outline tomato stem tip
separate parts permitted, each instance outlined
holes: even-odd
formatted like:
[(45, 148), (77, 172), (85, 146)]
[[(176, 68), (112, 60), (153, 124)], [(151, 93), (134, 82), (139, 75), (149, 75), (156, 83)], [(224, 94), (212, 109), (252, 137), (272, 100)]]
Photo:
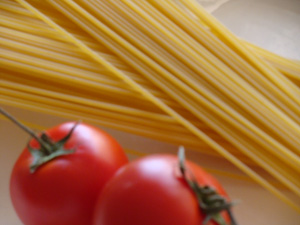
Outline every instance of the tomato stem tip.
[(2, 114), (7, 118), (9, 119), (15, 124), (21, 128), (35, 139), (39, 142), (39, 144), (43, 146), (46, 149), (50, 147), (46, 146), (43, 140), (35, 134), (35, 132), (28, 127), (24, 125), (24, 124), (19, 121), (14, 117), (3, 109), (1, 107), (0, 110), (1, 114)]
[[(178, 151), (179, 167), (184, 180), (193, 191), (195, 194), (198, 201), (199, 208), (206, 216), (204, 223), (205, 224), (212, 220), (216, 222), (220, 225), (228, 225), (225, 220), (221, 215), (220, 212), (227, 211), (231, 221), (231, 225), (238, 225), (232, 214), (231, 209), (233, 203), (229, 202), (222, 196), (217, 193), (212, 187), (206, 186), (200, 186), (191, 172), (187, 170), (185, 163), (185, 150), (183, 146), (180, 146)], [(187, 172), (189, 172), (189, 176), (188, 178)]]
[(67, 135), (60, 140), (56, 142), (53, 142), (49, 136), (44, 132), (42, 132), (41, 137), (35, 134), (35, 132), (23, 124), (10, 114), (0, 107), (0, 113), (2, 114), (29, 134), (40, 144), (40, 147), (36, 149), (32, 148), (28, 143), (27, 147), (29, 151), (33, 157), (33, 162), (30, 167), (30, 172), (33, 173), (35, 172), (37, 168), (49, 161), (59, 156), (71, 154), (75, 152), (75, 149), (64, 149), (64, 147), (65, 143), (69, 140), (75, 129), (81, 121), (80, 120), (75, 123), (75, 124), (68, 133)]

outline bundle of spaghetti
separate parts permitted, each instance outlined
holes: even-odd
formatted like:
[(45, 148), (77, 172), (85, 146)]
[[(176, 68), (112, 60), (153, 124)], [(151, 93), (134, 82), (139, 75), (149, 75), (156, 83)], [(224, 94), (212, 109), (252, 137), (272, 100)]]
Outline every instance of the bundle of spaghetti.
[[(30, 85), (30, 88), (26, 88), (27, 92), (33, 93), (37, 87), (41, 87), (44, 89), (35, 91), (35, 93), (46, 95), (44, 90), (51, 88), (51, 90), (61, 93), (62, 91), (69, 90), (71, 86), (73, 90), (75, 85), (81, 84), (78, 88), (84, 88), (84, 80), (75, 80), (72, 78), (75, 76), (83, 78), (90, 78), (86, 76), (89, 75), (88, 71), (84, 71), (84, 75), (76, 73), (71, 73), (75, 70), (69, 67), (63, 70), (64, 66), (63, 64), (54, 64), (49, 61), (49, 56), (53, 60), (65, 60), (62, 62), (75, 65), (81, 64), (80, 65), (86, 66), (89, 64), (93, 65), (95, 71), (99, 70), (96, 65), (93, 64), (88, 61), (83, 63), (78, 60), (74, 57), (75, 52), (68, 52), (64, 50), (64, 55), (69, 55), (73, 54), (72, 58), (68, 57), (65, 61), (66, 56), (57, 54), (54, 52), (49, 51), (49, 49), (44, 50), (40, 48), (33, 47), (32, 45), (37, 44), (36, 40), (39, 40), (37, 36), (31, 36), (26, 33), (21, 32), (7, 28), (0, 28), (2, 32), (1, 34), (9, 37), (6, 39), (2, 38), (2, 44), (6, 46), (12, 48), (8, 50), (3, 48), (2, 54), (4, 59), (12, 59), (15, 61), (9, 61), (11, 66), (11, 70), (17, 70), (21, 69), (24, 74), (28, 69), (28, 74), (26, 74), (27, 79), (31, 76), (33, 76), (34, 81), (27, 82), (26, 85)], [(162, 129), (157, 129), (152, 132), (150, 137), (158, 139), (165, 138), (162, 140), (172, 140), (178, 144), (184, 144), (187, 146), (195, 146), (202, 151), (207, 151), (204, 145), (189, 135), (184, 134), (184, 128), (178, 127), (178, 124), (173, 125), (168, 123), (160, 119), (156, 122), (156, 118), (147, 116), (143, 127), (135, 133), (147, 135), (151, 127), (156, 124), (160, 127), (162, 122), (165, 122), (165, 127)], [(103, 94), (110, 96), (117, 97), (124, 97), (117, 101), (122, 105), (127, 101), (130, 96), (130, 102), (133, 101), (136, 106), (140, 108), (141, 106), (145, 105), (144, 102), (137, 102), (137, 100), (132, 98), (135, 96), (139, 97), (136, 93), (132, 93), (132, 94), (122, 91), (122, 89), (115, 89), (110, 90), (108, 84), (111, 84), (104, 80), (100, 80), (98, 85), (95, 85), (96, 79), (96, 75), (93, 79), (94, 83), (88, 83), (87, 88), (83, 90), (86, 94), (87, 90), (90, 89), (98, 94), (101, 89), (105, 89), (105, 93), (100, 94), (103, 102)], [(21, 82), (24, 86), (24, 79), (22, 74), (15, 74), (14, 76), (4, 75), (8, 81), (13, 79), (14, 83), (8, 84), (10, 83), (5, 82), (6, 87), (12, 87), (16, 89), (16, 82)], [(128, 123), (121, 127), (120, 121), (126, 112), (126, 108), (120, 107), (116, 109), (118, 113), (122, 112), (122, 116), (118, 118), (119, 123), (112, 122), (111, 127), (112, 125), (115, 129), (118, 125), (120, 130), (123, 127), (127, 130), (136, 128), (128, 125)], [(109, 112), (107, 106), (105, 109), (105, 114), (111, 117), (106, 116), (104, 121), (104, 115), (98, 113), (96, 118), (102, 118), (106, 126), (111, 119), (112, 116), (116, 115)], [(89, 114), (96, 111), (93, 109), (86, 109), (82, 107), (82, 104), (88, 104), (89, 102), (78, 99), (77, 104), (81, 104), (80, 107), (76, 104), (76, 111), (77, 113), (84, 110), (89, 112)], [(24, 62), (24, 60), (28, 63), (36, 65), (40, 65), (47, 68), (47, 72), (39, 70), (35, 67), (28, 67), (28, 64), (21, 64), (16, 62)], [(57, 90), (57, 85), (61, 86), (61, 81), (68, 81), (70, 85), (69, 89), (63, 89)], [(47, 80), (47, 86), (37, 80), (42, 72), (47, 76), (43, 77), (50, 80)], [(30, 40), (34, 39), (36, 41), (30, 45), (25, 45), (20, 43), (20, 37), (21, 39), (27, 43), (26, 39)], [(55, 69), (56, 68), (61, 70), (58, 72), (64, 72), (57, 75), (56, 76), (57, 72), (53, 75), (48, 73), (51, 68)], [(90, 101), (90, 105), (94, 107), (104, 107), (107, 105), (97, 103), (94, 101)], [(137, 111), (130, 112), (134, 116), (131, 120), (131, 122), (135, 121), (137, 124), (136, 116), (138, 116)], [(39, 45), (49, 47), (49, 42), (41, 42), (46, 40), (40, 39), (41, 43), (38, 42)], [(140, 115), (144, 117), (149, 114), (149, 106), (146, 111), (140, 112), (139, 111)], [(33, 52), (38, 55), (35, 59), (25, 54)], [(68, 96), (68, 98), (74, 99), (74, 95), (78, 95), (79, 92), (75, 91), (71, 92), (72, 96)], [(203, 127), (207, 133), (214, 133), (210, 131), (204, 126), (200, 124), (198, 127)], [(56, 102), (52, 98), (53, 106), (63, 105)], [(182, 132), (183, 134), (178, 138), (171, 133), (174, 132), (178, 135)], [(53, 86), (49, 86), (49, 84), (54, 78), (57, 83), (53, 83)], [(16, 25), (26, 20), (23, 18), (16, 22)], [(35, 97), (33, 96), (35, 103), (41, 97), (39, 96)], [(72, 74), (73, 77), (66, 78), (65, 74)], [(48, 61), (41, 61), (41, 58), (44, 58), (47, 57)], [(57, 41), (53, 46), (61, 46)], [(20, 87), (20, 91), (25, 92), (25, 88)], [(25, 50), (26, 48), (26, 52), (22, 55), (20, 52)], [(15, 98), (19, 94), (14, 92), (13, 92)], [(60, 98), (66, 99), (66, 96), (61, 96), (60, 94)], [(53, 92), (48, 92), (48, 96), (54, 93)], [(22, 25), (23, 30), (28, 27)], [(96, 87), (95, 89), (91, 89), (91, 85)], [(107, 102), (112, 102), (111, 97)], [(46, 107), (50, 108), (49, 107), (49, 100), (48, 102)], [(34, 83), (37, 83), (35, 87), (33, 88)], [(64, 104), (62, 104), (66, 107), (71, 107)], [(41, 107), (45, 110), (45, 105)], [(172, 118), (167, 118), (167, 120), (172, 120)], [(26, 96), (22, 95), (23, 100)], [(169, 104), (175, 104), (169, 101)], [(41, 99), (40, 104), (44, 101)], [(119, 106), (116, 104), (115, 109)], [(10, 52), (15, 48), (14, 52)], [(84, 96), (86, 100), (87, 100), (87, 96)], [(13, 17), (14, 13), (10, 15)], [(11, 41), (13, 40), (19, 40), (19, 41)], [(107, 79), (111, 79), (108, 76)], [(51, 57), (54, 53), (55, 55)], [(99, 79), (100, 74), (98, 74)], [(165, 118), (167, 116), (162, 116)], [(171, 121), (174, 123), (176, 121)], [(16, 20), (16, 17), (13, 19)], [(151, 119), (151, 122), (148, 120)]]
[[(191, 0), (171, 1), (70, 1), (29, 1), (17, 0), (21, 4), (5, 0), (0, 5), (2, 69), (1, 80), (1, 103), (67, 116), (74, 115), (112, 128), (177, 144), (184, 144), (195, 150), (224, 157), (252, 178), (298, 211), (300, 208), (296, 203), (300, 196), (300, 100), (300, 70), (298, 61), (286, 59), (238, 39), (195, 2)], [(298, 197), (290, 199), (267, 180), (269, 176), (280, 182)]]
[[(39, 37), (5, 27), (1, 27), (1, 43), (3, 46), (1, 53), (3, 58), (2, 63), (6, 63), (12, 71), (5, 73), (2, 70), (4, 81), (1, 83), (7, 92), (5, 98), (17, 98), (22, 95), (22, 102), (26, 98), (26, 105), (36, 105), (44, 104), (40, 107), (45, 110), (53, 109), (59, 112), (66, 110), (71, 109), (77, 113), (85, 111), (84, 118), (102, 118), (102, 125), (106, 125), (110, 124), (111, 127), (125, 130), (160, 139), (169, 141), (172, 140), (180, 144), (184, 144), (204, 150), (204, 146), (195, 139), (184, 133), (184, 129), (177, 125), (173, 119), (167, 116), (148, 112), (155, 110), (143, 101), (141, 101), (140, 95), (131, 91), (125, 91), (121, 89), (122, 85), (120, 81), (113, 80), (107, 75), (102, 80), (100, 76), (104, 69), (86, 60), (84, 61), (84, 56), (79, 55), (80, 59), (75, 58), (76, 54), (66, 45), (62, 54), (55, 53), (62, 44), (58, 42), (54, 42), (52, 47), (50, 41)], [(172, 135), (165, 135), (169, 132), (173, 132), (182, 133), (179, 138)], [(56, 48), (54, 52), (49, 49), (34, 47), (37, 45)], [(141, 128), (137, 126), (132, 127), (129, 122), (139, 123)], [(139, 108), (144, 107), (143, 112), (139, 109), (133, 109), (134, 105)], [(63, 61), (60, 65), (50, 60)], [(16, 24), (26, 21), (22, 17)], [(75, 68), (67, 67), (65, 64), (72, 64)], [(160, 127), (162, 122), (166, 125), (163, 130)], [(94, 73), (89, 72), (89, 67), (93, 67)], [(78, 70), (78, 65), (82, 66), (85, 70)], [(135, 103), (130, 109), (127, 105), (131, 103)], [(28, 56), (34, 52), (36, 57)], [(137, 116), (145, 118), (142, 122)], [(101, 101), (97, 98), (101, 92)], [(58, 110), (60, 105), (65, 110)], [(72, 102), (67, 104), (61, 100)], [(54, 95), (60, 100), (53, 99)], [(46, 57), (48, 61), (40, 59)], [(93, 106), (87, 109), (86, 105)], [(94, 109), (99, 107), (102, 111)], [(111, 103), (116, 101), (115, 106)], [(23, 29), (28, 27), (22, 25)], [(123, 107), (119, 105), (125, 105), (128, 107)], [(67, 56), (72, 54), (72, 58)], [(70, 77), (66, 76), (68, 74), (72, 75)], [(30, 43), (31, 39), (35, 41)], [(50, 96), (47, 100), (44, 98)], [(150, 129), (154, 126), (156, 129)], [(14, 76), (10, 75), (14, 72)], [(127, 114), (132, 117), (125, 116)], [(118, 123), (114, 122), (118, 119)]]

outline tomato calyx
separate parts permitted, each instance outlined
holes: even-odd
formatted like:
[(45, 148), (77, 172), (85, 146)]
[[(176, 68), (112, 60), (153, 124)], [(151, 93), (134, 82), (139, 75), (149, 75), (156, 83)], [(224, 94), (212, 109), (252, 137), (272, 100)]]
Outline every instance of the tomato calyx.
[(75, 124), (67, 135), (60, 140), (56, 142), (53, 142), (47, 134), (43, 132), (40, 137), (36, 135), (33, 131), (19, 121), (10, 114), (1, 108), (0, 109), (0, 113), (2, 114), (9, 119), (14, 123), (24, 130), (34, 138), (40, 145), (40, 147), (35, 149), (33, 148), (28, 144), (27, 147), (34, 159), (33, 162), (30, 167), (30, 172), (33, 173), (35, 172), (37, 168), (49, 161), (59, 156), (71, 154), (75, 152), (75, 149), (68, 149), (68, 150), (64, 148), (64, 144), (68, 141), (77, 125), (81, 122), (79, 121)]
[(40, 146), (39, 148), (32, 148), (28, 143), (27, 147), (29, 151), (33, 157), (34, 158), (32, 163), (30, 166), (30, 172), (33, 173), (35, 172), (37, 168), (55, 158), (60, 156), (65, 155), (71, 154), (75, 152), (75, 149), (65, 149), (64, 146), (67, 141), (68, 141), (79, 122), (77, 122), (72, 128), (67, 135), (60, 140), (56, 142), (53, 142), (49, 136), (45, 133), (44, 132), (42, 133), (40, 138), (38, 137), (37, 141), (39, 142)]
[[(185, 165), (185, 158), (184, 147), (180, 146), (178, 154), (179, 162), (179, 168), (183, 178), (188, 185), (193, 191), (196, 196), (198, 203), (200, 209), (206, 217), (204, 220), (203, 224), (207, 224), (211, 219), (220, 225), (237, 225), (237, 223), (234, 218), (231, 211), (231, 207), (233, 206), (233, 203), (229, 202), (223, 197), (216, 192), (212, 187), (208, 186), (200, 186), (193, 175), (193, 174), (188, 171)], [(227, 211), (231, 221), (231, 223), (227, 224), (223, 217), (219, 214), (223, 211)]]

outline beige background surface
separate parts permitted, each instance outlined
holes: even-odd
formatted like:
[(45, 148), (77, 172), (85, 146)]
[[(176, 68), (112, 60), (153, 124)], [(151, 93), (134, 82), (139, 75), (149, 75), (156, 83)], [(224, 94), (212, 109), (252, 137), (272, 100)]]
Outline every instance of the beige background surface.
[[(219, 7), (213, 13), (220, 21), (236, 34), (240, 37), (260, 46), (284, 56), (300, 60), (300, 0), (230, 0)], [(222, 183), (232, 198), (241, 200), (241, 202), (235, 209), (235, 214), (240, 225), (300, 225), (300, 215), (295, 212), (271, 194), (250, 180), (238, 179), (218, 174), (214, 174)], [(8, 121), (0, 119), (0, 139), (1, 143), (0, 150), (0, 224), (7, 225), (22, 225), (13, 209), (10, 201), (8, 188), (10, 172), (16, 159), (29, 139), (28, 135)], [(125, 148), (134, 149), (142, 149), (146, 152), (157, 152), (161, 151), (170, 152), (177, 148), (176, 146), (147, 139), (104, 128), (108, 132), (116, 138)], [(61, 122), (69, 120), (68, 118), (61, 118), (3, 105), (0, 102), (0, 106), (10, 112), (18, 118), (39, 126), (36, 129), (53, 126)], [(221, 160), (204, 156), (200, 158), (195, 158), (191, 152), (188, 156), (190, 159), (199, 163), (204, 167), (227, 171), (232, 171), (236, 173), (240, 173), (230, 164)]]

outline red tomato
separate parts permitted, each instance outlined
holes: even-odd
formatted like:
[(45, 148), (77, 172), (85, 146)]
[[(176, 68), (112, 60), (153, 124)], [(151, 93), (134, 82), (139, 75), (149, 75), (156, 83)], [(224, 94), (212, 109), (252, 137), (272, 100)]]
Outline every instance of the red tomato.
[[(92, 214), (98, 194), (102, 191), (104, 185), (120, 167), (128, 162), (127, 158), (121, 147), (116, 140), (106, 133), (99, 129), (86, 124), (80, 123), (75, 129), (68, 141), (64, 145), (65, 149), (75, 149), (75, 152), (71, 154), (60, 156), (40, 166), (34, 173), (30, 173), (29, 167), (33, 161), (33, 157), (27, 148), (25, 148), (15, 164), (11, 175), (10, 188), (11, 198), (15, 209), (22, 222), (26, 225), (87, 225), (92, 224)], [(59, 125), (45, 132), (54, 141), (58, 141), (67, 135), (74, 125), (74, 123), (70, 122)], [(28, 144), (34, 148), (38, 148), (40, 144), (34, 139)]]
[[(180, 171), (177, 157), (170, 155), (153, 155), (134, 161), (120, 169), (106, 185), (98, 200), (95, 210), (94, 225), (201, 225), (205, 218), (205, 216), (200, 210), (194, 193), (185, 181)], [(193, 173), (197, 181), (201, 185), (208, 185), (215, 188), (218, 193), (226, 198), (228, 198), (224, 190), (218, 182), (211, 176), (194, 163), (187, 161), (186, 166), (191, 173)], [(220, 213), (225, 219), (225, 221), (230, 222), (227, 212)], [(215, 221), (210, 221), (206, 225), (216, 225)]]

